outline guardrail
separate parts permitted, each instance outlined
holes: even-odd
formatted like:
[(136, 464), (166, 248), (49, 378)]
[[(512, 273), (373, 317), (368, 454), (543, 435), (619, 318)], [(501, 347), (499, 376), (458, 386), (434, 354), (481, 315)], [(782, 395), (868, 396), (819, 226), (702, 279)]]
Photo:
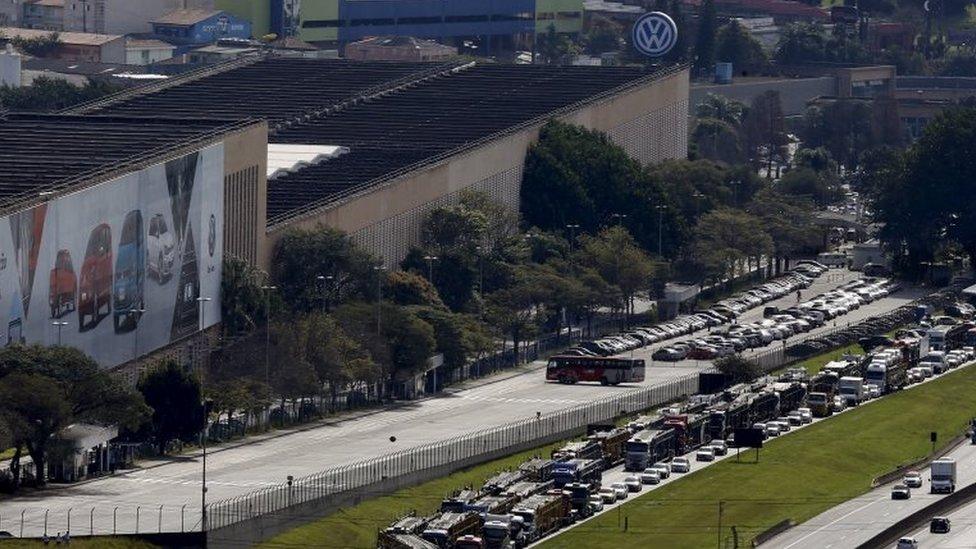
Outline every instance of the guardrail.
[[(423, 471), (437, 471), (431, 478), (535, 444), (574, 434), (589, 424), (609, 421), (623, 414), (646, 410), (698, 391), (698, 372), (668, 382), (601, 399), (593, 402), (480, 431), (327, 470), (237, 497), (208, 504), (206, 528), (210, 531), (225, 529), (239, 523), (264, 516), (285, 513), (289, 508), (314, 502), (320, 507), (328, 507), (330, 498), (336, 502), (348, 500), (350, 495), (375, 495), (391, 479), (408, 476), (416, 483), (428, 480)], [(272, 536), (274, 529), (261, 527), (261, 536)], [(312, 520), (306, 514), (302, 513), (301, 520)]]

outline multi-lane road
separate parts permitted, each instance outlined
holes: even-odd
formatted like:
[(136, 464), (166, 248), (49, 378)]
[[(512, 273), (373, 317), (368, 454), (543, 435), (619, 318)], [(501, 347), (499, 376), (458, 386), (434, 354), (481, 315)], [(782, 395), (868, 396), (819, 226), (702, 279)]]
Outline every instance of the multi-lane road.
[[(208, 502), (238, 496), (264, 487), (283, 483), (290, 474), (297, 477), (351, 462), (535, 416), (536, 412), (548, 413), (613, 394), (635, 389), (631, 386), (606, 387), (583, 384), (570, 386), (546, 383), (539, 369), (545, 364), (539, 362), (518, 375), (504, 374), (495, 380), (446, 391), (443, 395), (348, 419), (325, 422), (297, 430), (210, 450), (207, 461)], [(161, 528), (165, 531), (199, 528), (201, 463), (199, 454), (188, 454), (169, 461), (76, 485), (47, 490), (40, 495), (23, 496), (0, 501), (0, 528), (18, 535), (23, 511), (25, 536), (38, 536), (43, 532), (44, 514), (48, 510), (48, 532), (64, 531), (69, 508), (74, 511), (73, 531), (87, 535), (90, 509), (95, 509), (93, 522), (96, 533), (112, 532), (113, 521), (121, 532), (134, 530), (138, 508), (140, 530)], [(634, 351), (634, 356), (649, 360), (645, 386), (652, 385), (708, 367), (709, 362), (650, 363), (653, 347)], [(906, 290), (866, 305), (838, 319), (838, 323), (853, 322), (891, 310), (923, 294), (920, 290)], [(858, 275), (852, 272), (830, 271), (802, 293), (805, 298), (829, 290)], [(761, 307), (742, 315), (740, 323), (761, 317)], [(789, 296), (771, 304), (785, 306), (795, 302), (795, 296)]]
[[(928, 525), (909, 535), (917, 540), (920, 548), (959, 549), (971, 549), (976, 546), (976, 501), (945, 515), (951, 519), (951, 532), (944, 534), (930, 534)], [(967, 446), (971, 449), (976, 449), (976, 446)], [(957, 463), (957, 468), (963, 465)], [(970, 462), (967, 466), (973, 466)], [(973, 456), (969, 455), (971, 461)]]

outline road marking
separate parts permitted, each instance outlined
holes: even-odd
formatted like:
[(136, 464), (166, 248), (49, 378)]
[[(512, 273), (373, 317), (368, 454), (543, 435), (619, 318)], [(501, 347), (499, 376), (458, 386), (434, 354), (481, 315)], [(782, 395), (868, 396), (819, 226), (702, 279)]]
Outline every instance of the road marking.
[(830, 522), (813, 531), (805, 536), (802, 537), (789, 545), (786, 546), (782, 549), (788, 549), (795, 546), (801, 542), (814, 535), (831, 526), (853, 514), (857, 513), (878, 502), (883, 501), (888, 498), (881, 497), (876, 499), (867, 505), (861, 506)]

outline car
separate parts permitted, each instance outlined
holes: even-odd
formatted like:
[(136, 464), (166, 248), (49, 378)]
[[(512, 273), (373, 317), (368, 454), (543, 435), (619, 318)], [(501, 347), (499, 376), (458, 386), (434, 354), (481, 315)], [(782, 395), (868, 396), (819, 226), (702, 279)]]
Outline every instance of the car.
[(651, 356), (652, 360), (670, 362), (676, 362), (681, 360), (687, 356), (687, 351), (682, 352), (682, 351), (674, 347), (663, 347), (654, 352)]
[(173, 267), (176, 255), (174, 234), (170, 231), (162, 213), (156, 213), (150, 219), (146, 241), (148, 260), (147, 268), (149, 277), (154, 279), (161, 285), (166, 283), (173, 276)]
[(767, 430), (767, 423), (756, 423), (752, 425), (752, 429), (757, 430), (762, 434), (763, 440), (769, 438), (769, 434)]
[(949, 533), (951, 529), (951, 521), (948, 517), (942, 516), (932, 517), (930, 524), (930, 532), (940, 534)]
[(783, 416), (776, 419), (775, 423), (779, 426), (781, 433), (789, 432), (791, 429), (791, 425), (787, 417)]
[(105, 317), (111, 312), (112, 298), (113, 260), (111, 228), (107, 223), (102, 223), (93, 228), (90, 234), (81, 270), (81, 277), (79, 285), (79, 298), (77, 308), (79, 320), (79, 331), (83, 332), (92, 329)]
[(57, 252), (54, 268), (50, 270), (49, 285), (49, 303), (52, 319), (57, 319), (76, 309), (77, 278), (73, 268), (70, 252), (64, 248)]
[(145, 308), (144, 289), (146, 254), (146, 249), (144, 240), (142, 215), (140, 210), (132, 210), (125, 216), (116, 255), (116, 262), (113, 294), (114, 328), (115, 333), (124, 333), (135, 330)]
[(671, 465), (671, 471), (675, 473), (688, 473), (691, 468), (690, 462), (687, 458), (681, 457), (677, 457), (672, 460)]
[(766, 426), (766, 430), (765, 430), (767, 437), (775, 437), (781, 434), (780, 426), (779, 426), (778, 422), (769, 422)]
[(792, 426), (798, 426), (803, 425), (803, 421), (802, 414), (798, 411), (791, 411), (787, 416), (788, 423)]
[(659, 484), (661, 480), (661, 476), (657, 470), (653, 468), (647, 468), (641, 473), (640, 477), (642, 484), (650, 484), (652, 485)]
[(630, 491), (629, 487), (625, 483), (621, 482), (617, 482), (610, 485), (615, 492), (617, 500), (622, 500), (627, 499)]
[(912, 488), (921, 488), (923, 484), (922, 475), (917, 471), (909, 471), (904, 475), (903, 482), (907, 487)]
[(589, 506), (591, 511), (595, 513), (604, 510), (604, 500), (602, 496), (598, 494), (594, 494), (589, 497)]
[(797, 412), (801, 413), (802, 423), (807, 424), (812, 423), (813, 417), (812, 412), (808, 407), (797, 408)]
[(713, 440), (710, 444), (716, 456), (725, 456), (728, 452), (728, 446), (725, 440)]
[(624, 479), (624, 483), (630, 492), (640, 492), (642, 489), (642, 481), (640, 477), (632, 475), (633, 476), (628, 476)]
[(604, 504), (617, 502), (618, 497), (615, 488), (605, 487), (600, 489), (597, 495), (598, 495)]
[(911, 489), (904, 484), (896, 484), (891, 491), (891, 499), (895, 500), (900, 499), (909, 499), (911, 496)]
[(896, 549), (918, 549), (918, 544), (917, 540), (913, 537), (902, 537), (897, 541)]
[(714, 450), (709, 446), (705, 446), (700, 449), (696, 452), (695, 457), (696, 461), (703, 462), (709, 462), (714, 461), (715, 457)]
[(13, 534), (8, 531), (0, 531), (0, 539), (7, 538), (14, 538)]
[(671, 470), (670, 466), (665, 462), (659, 462), (652, 465), (651, 469), (657, 472), (662, 480), (669, 478)]

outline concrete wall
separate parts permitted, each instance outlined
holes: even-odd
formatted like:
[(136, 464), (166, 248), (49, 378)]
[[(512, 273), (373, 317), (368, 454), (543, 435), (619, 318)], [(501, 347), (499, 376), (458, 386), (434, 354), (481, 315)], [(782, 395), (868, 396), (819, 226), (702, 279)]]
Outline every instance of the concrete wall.
[[(485, 192), (517, 211), (525, 155), (530, 144), (535, 141), (544, 121), (532, 126), (366, 191), (292, 222), (271, 228), (259, 265), (267, 270), (274, 245), (288, 225), (310, 229), (322, 224), (340, 229), (350, 234), (355, 241), (384, 260), (388, 267), (397, 267), (412, 245), (419, 244), (423, 219), (431, 209), (457, 202), (463, 189), (476, 189)], [(562, 116), (562, 120), (604, 132), (643, 164), (671, 158), (682, 158), (687, 155), (688, 113), (688, 71), (685, 70), (597, 102)]]
[(808, 101), (820, 96), (836, 96), (838, 83), (836, 76), (822, 76), (822, 77), (791, 79), (742, 79), (727, 85), (713, 84), (692, 86), (690, 93), (691, 111), (694, 112), (694, 107), (703, 101), (707, 94), (711, 93), (737, 100), (749, 105), (753, 99), (768, 90), (774, 90), (780, 93), (784, 114), (788, 116), (796, 116), (801, 115), (805, 112)]
[(267, 122), (262, 122), (241, 132), (229, 135), (225, 140), (225, 214), (224, 247), (225, 254), (238, 257), (254, 264), (262, 255), (263, 235), (260, 229), (266, 225), (267, 164)]

